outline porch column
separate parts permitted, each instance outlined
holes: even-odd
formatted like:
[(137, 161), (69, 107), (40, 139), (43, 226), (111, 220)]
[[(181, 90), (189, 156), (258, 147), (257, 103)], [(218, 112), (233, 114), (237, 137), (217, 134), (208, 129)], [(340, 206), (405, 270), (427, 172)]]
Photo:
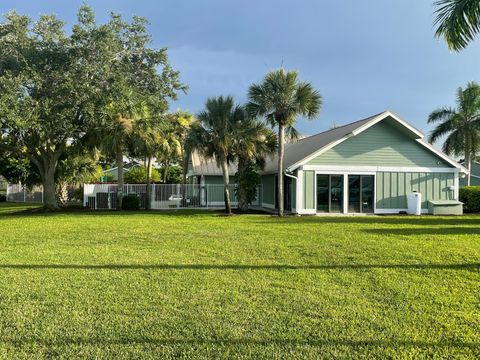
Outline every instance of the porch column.
[(343, 174), (343, 213), (346, 214), (348, 213), (348, 174)]
[(304, 210), (303, 202), (304, 194), (304, 184), (303, 177), (304, 179), (304, 174), (303, 170), (299, 169), (297, 172), (296, 191), (296, 203), (295, 205), (296, 213), (302, 213), (302, 210)]

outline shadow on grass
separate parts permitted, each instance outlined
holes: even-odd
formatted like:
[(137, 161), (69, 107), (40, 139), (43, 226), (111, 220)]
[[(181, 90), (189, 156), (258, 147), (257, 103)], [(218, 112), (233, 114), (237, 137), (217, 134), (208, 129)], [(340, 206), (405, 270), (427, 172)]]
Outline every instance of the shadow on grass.
[(461, 263), (459, 264), (336, 264), (314, 265), (293, 265), (271, 264), (260, 265), (248, 264), (0, 264), (0, 269), (20, 269), (47, 270), (51, 269), (82, 270), (281, 270), (351, 270), (374, 269), (416, 269), (453, 270), (480, 271), (480, 263)]
[(323, 339), (319, 340), (311, 339), (306, 340), (286, 339), (207, 339), (168, 339), (146, 338), (130, 338), (108, 339), (101, 338), (85, 339), (76, 339), (62, 338), (58, 340), (26, 339), (1, 339), (0, 343), (7, 343), (12, 345), (19, 346), (30, 344), (40, 344), (46, 346), (79, 345), (128, 345), (133, 344), (174, 346), (187, 345), (211, 345), (224, 346), (237, 345), (270, 346), (274, 345), (281, 346), (316, 346), (323, 347), (328, 346), (367, 347), (404, 347), (427, 348), (466, 348), (478, 351), (480, 343), (472, 342), (452, 341), (444, 340), (439, 342), (427, 341), (415, 341), (375, 340)]
[(380, 235), (401, 235), (405, 236), (426, 235), (480, 235), (480, 227), (462, 227), (448, 227), (426, 228), (418, 227), (420, 228), (390, 228), (362, 229), (362, 231), (369, 234)]

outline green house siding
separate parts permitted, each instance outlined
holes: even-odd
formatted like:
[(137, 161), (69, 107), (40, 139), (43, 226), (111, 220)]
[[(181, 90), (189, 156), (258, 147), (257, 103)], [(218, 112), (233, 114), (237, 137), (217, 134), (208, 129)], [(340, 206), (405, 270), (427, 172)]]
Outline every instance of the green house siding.
[(400, 130), (388, 120), (384, 120), (368, 129), (358, 135), (351, 137), (322, 154), (311, 160), (307, 165), (341, 165), (374, 166), (425, 167), (452, 167), (450, 165)]
[(313, 171), (304, 171), (304, 196), (303, 203), (304, 209), (315, 209), (315, 172)]
[(428, 200), (446, 200), (453, 199), (453, 191), (448, 188), (454, 185), (454, 173), (428, 173), (420, 172), (416, 173), (408, 172), (378, 172), (376, 176), (376, 205), (377, 209), (403, 209), (407, 208), (407, 195), (412, 192), (416, 191), (422, 194), (422, 208), (428, 208)]
[(264, 175), (261, 177), (262, 193), (262, 202), (267, 204), (274, 205), (275, 205), (275, 175), (269, 174), (271, 175)]

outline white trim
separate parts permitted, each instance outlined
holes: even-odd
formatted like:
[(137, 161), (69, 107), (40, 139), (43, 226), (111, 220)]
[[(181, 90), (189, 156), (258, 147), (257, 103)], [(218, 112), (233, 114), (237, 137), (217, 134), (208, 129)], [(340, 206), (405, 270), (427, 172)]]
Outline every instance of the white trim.
[[(324, 175), (343, 175), (343, 214), (351, 214), (348, 211), (348, 175), (369, 175), (374, 177), (373, 198), (373, 213), (375, 214), (377, 210), (376, 205), (377, 200), (376, 197), (377, 184), (376, 173), (375, 171), (358, 171), (354, 170), (350, 171), (331, 170), (325, 169), (327, 170), (316, 170), (314, 174), (314, 199), (315, 213), (317, 213), (317, 174)], [(351, 213), (354, 214), (363, 214), (361, 213)], [(332, 212), (327, 214), (333, 214)], [(318, 214), (323, 214), (322, 212)]]
[(388, 117), (390, 117), (405, 127), (420, 138), (424, 138), (424, 134), (419, 130), (414, 127), (407, 122), (396, 115), (390, 111), (387, 110), (380, 114), (379, 115), (360, 127), (351, 132), (354, 136), (359, 134), (364, 131), (381, 121)]
[(476, 175), (470, 174), (470, 177), (472, 177), (480, 179), (480, 176)]
[(455, 200), (459, 200), (459, 174), (455, 174), (454, 179), (454, 198)]
[(299, 210), (303, 209), (304, 187), (304, 183), (303, 179), (304, 177), (304, 173), (303, 171), (299, 171), (297, 172), (296, 193), (296, 204), (295, 208)]
[(458, 173), (459, 169), (455, 168), (435, 167), (395, 167), (373, 166), (347, 166), (325, 165), (302, 165), (299, 170), (329, 171), (332, 171), (332, 173), (337, 173), (354, 172), (361, 175), (363, 173), (367, 174), (371, 173), (382, 172), (416, 172), (439, 173)]
[(297, 214), (302, 215), (315, 215), (317, 214), (315, 209), (299, 209), (297, 212)]
[(292, 171), (306, 163), (325, 152), (337, 145), (346, 140), (353, 135), (351, 134), (347, 134), (346, 136), (327, 145), (314, 152), (305, 158), (292, 165), (285, 169), (288, 171)]
[(429, 143), (423, 139), (417, 139), (416, 141), (420, 144), (436, 154), (438, 156), (455, 167), (455, 168), (460, 169), (460, 171), (465, 173), (468, 174), (468, 170), (466, 168), (455, 161), (442, 152), (438, 150)]
[(448, 163), (452, 165), (455, 169), (460, 169), (461, 172), (468, 173), (468, 170), (446, 155), (434, 147), (423, 139), (424, 134), (420, 131), (390, 111), (385, 111), (358, 128), (354, 130), (349, 134), (345, 135), (344, 137), (321, 148), (303, 159), (288, 167), (287, 170), (292, 171), (299, 167), (303, 166), (316, 157), (351, 137), (359, 134), (376, 124), (388, 117), (393, 119), (419, 137), (415, 140), (420, 144), (428, 149)]

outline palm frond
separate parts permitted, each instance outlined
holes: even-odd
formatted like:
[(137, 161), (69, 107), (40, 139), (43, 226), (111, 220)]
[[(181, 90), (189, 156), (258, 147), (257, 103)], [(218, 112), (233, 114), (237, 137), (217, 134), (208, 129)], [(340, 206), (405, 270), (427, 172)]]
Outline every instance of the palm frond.
[(435, 37), (444, 37), (450, 49), (455, 51), (459, 51), (467, 47), (470, 42), (473, 41), (480, 30), (480, 2), (477, 0), (439, 0), (434, 2), (436, 19), (434, 21), (434, 26), (438, 26), (435, 33)]

